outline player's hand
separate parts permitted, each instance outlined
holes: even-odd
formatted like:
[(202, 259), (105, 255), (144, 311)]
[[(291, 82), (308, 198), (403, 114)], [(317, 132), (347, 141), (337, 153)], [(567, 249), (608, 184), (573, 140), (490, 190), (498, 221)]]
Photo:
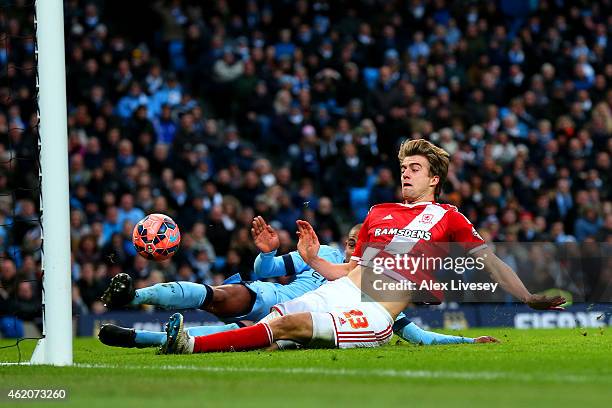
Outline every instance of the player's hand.
[(474, 338), (474, 342), (477, 343), (497, 343), (501, 342), (496, 338), (491, 336), (482, 336)]
[(261, 216), (258, 216), (253, 219), (252, 224), (251, 233), (255, 244), (260, 251), (266, 253), (278, 249), (280, 244), (278, 236), (275, 230), (271, 226), (267, 224)]
[(296, 222), (298, 229), (297, 235), (299, 239), (297, 245), (298, 251), (303, 260), (308, 263), (316, 257), (319, 251), (320, 245), (318, 238), (313, 228), (307, 221), (297, 220)]
[(565, 310), (561, 305), (567, 302), (564, 297), (560, 296), (549, 297), (544, 295), (531, 295), (525, 302), (530, 308), (537, 310), (558, 310), (560, 311)]

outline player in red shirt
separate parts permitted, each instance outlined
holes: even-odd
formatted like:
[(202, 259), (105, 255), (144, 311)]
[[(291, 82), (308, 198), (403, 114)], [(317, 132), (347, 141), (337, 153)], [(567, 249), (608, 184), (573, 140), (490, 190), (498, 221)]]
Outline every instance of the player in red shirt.
[[(333, 264), (317, 256), (319, 243), (313, 228), (305, 221), (297, 221), (299, 237), (298, 249), (303, 259), (314, 269), (331, 281), (318, 289), (291, 301), (274, 306), (271, 314), (256, 325), (210, 336), (190, 337), (184, 332), (180, 313), (173, 315), (168, 323), (168, 353), (190, 353), (256, 349), (266, 347), (278, 340), (291, 340), (310, 347), (372, 347), (384, 344), (391, 338), (393, 321), (398, 314), (411, 304), (413, 291), (409, 289), (399, 291), (393, 299), (382, 297), (376, 298), (376, 294), (361, 292), (362, 284), (369, 284), (373, 274), (363, 275), (371, 265), (371, 261), (383, 251), (388, 254), (397, 254), (428, 242), (460, 242), (470, 254), (483, 260), (485, 269), (502, 288), (534, 309), (559, 309), (566, 300), (559, 296), (551, 297), (531, 294), (511, 268), (497, 257), (477, 233), (471, 223), (453, 206), (435, 203), (435, 198), (440, 192), (448, 171), (449, 157), (447, 152), (425, 140), (412, 140), (403, 143), (398, 154), (401, 170), (403, 203), (383, 204), (372, 207), (361, 229), (356, 249), (350, 262), (343, 264)], [(392, 268), (382, 277), (388, 281), (398, 280), (396, 275), (405, 276), (401, 271)]]

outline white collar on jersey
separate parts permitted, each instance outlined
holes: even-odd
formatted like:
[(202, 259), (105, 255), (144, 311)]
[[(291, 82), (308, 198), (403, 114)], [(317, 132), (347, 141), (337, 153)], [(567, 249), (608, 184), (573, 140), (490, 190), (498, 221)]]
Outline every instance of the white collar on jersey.
[(408, 207), (412, 207), (422, 205), (434, 204), (433, 202), (429, 201), (424, 201), (426, 202), (407, 203), (400, 203), (400, 205)]

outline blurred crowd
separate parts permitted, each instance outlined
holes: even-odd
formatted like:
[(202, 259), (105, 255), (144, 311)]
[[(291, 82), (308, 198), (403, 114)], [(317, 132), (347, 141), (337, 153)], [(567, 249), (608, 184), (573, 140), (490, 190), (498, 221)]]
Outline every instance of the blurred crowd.
[[(97, 300), (112, 275), (125, 270), (142, 286), (170, 280), (185, 280), (217, 284), (236, 272), (248, 280), (256, 250), (248, 234), (253, 215), (261, 215), (280, 232), (282, 254), (295, 248), (294, 224), (297, 217), (311, 221), (323, 243), (341, 243), (347, 226), (362, 220), (371, 204), (398, 201), (396, 147), (407, 138), (428, 138), (451, 153), (449, 177), (439, 201), (456, 204), (486, 238), (493, 241), (612, 242), (612, 89), (612, 1), (544, 1), (347, 0), (139, 1), (114, 6), (113, 2), (66, 0), (65, 11), (71, 210), (73, 298), (76, 311), (100, 313), (105, 309)], [(23, 7), (0, 8), (0, 62), (4, 78), (0, 88), (0, 210), (0, 298), (24, 305), (39, 295), (40, 239), (38, 199), (35, 68), (32, 8), (18, 0)], [(181, 249), (171, 262), (153, 263), (135, 255), (130, 236), (134, 223), (152, 211), (173, 216), (184, 234)]]

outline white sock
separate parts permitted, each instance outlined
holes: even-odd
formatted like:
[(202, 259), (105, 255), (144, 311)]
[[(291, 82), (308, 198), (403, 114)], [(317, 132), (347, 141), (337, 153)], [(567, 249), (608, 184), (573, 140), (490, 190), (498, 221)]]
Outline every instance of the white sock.
[(193, 353), (194, 348), (195, 344), (195, 337), (193, 336), (189, 336), (188, 339), (188, 347), (189, 353)]

